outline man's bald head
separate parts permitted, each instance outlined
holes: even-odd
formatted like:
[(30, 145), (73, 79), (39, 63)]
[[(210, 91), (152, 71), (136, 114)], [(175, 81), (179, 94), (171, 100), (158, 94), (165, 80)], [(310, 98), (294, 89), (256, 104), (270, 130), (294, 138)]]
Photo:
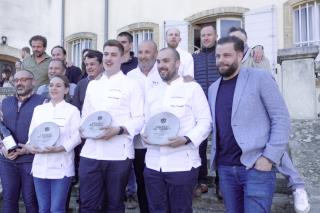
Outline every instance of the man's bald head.
[(153, 41), (149, 40), (145, 40), (139, 45), (138, 52), (138, 65), (142, 72), (147, 73), (151, 70), (154, 65), (156, 61), (157, 53), (158, 52), (156, 43)]
[(166, 40), (168, 47), (170, 47), (176, 49), (178, 46), (181, 40), (180, 33), (180, 31), (176, 28), (169, 28), (166, 32)]

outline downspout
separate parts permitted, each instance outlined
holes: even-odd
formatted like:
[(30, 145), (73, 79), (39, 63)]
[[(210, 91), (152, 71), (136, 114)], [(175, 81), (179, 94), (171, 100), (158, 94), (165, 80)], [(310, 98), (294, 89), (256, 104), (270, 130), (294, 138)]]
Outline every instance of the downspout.
[(66, 45), (64, 45), (65, 29), (65, 0), (62, 0), (61, 13), (61, 46), (63, 47)]
[(108, 39), (108, 8), (109, 4), (108, 6), (109, 1), (107, 0), (105, 0), (105, 5), (104, 16), (105, 14), (104, 21), (104, 41), (107, 41)]

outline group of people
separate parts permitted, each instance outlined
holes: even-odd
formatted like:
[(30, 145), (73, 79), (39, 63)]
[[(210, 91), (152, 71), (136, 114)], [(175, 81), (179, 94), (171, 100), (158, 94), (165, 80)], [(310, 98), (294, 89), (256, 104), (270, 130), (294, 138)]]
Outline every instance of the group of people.
[[(16, 73), (13, 79), (16, 95), (4, 99), (2, 105), (3, 122), (10, 131), (19, 147), (10, 153), (2, 146), (0, 160), (0, 175), (3, 188), (3, 213), (18, 212), (18, 202), (21, 190), (27, 212), (66, 212), (73, 175), (78, 175), (80, 184), (79, 212), (124, 212), (126, 192), (129, 198), (137, 190), (140, 212), (192, 212), (192, 198), (208, 191), (208, 173), (206, 153), (209, 134), (212, 139), (210, 166), (212, 171), (216, 171), (217, 195), (222, 196), (227, 212), (270, 212), (276, 184), (276, 170), (285, 175), (294, 194), (296, 212), (308, 212), (310, 208), (302, 179), (292, 163), (286, 149), (290, 131), (290, 120), (287, 108), (270, 70), (270, 66), (261, 46), (254, 49), (248, 48), (246, 31), (241, 28), (230, 28), (229, 36), (218, 39), (215, 28), (210, 24), (201, 27), (201, 50), (192, 55), (178, 47), (181, 40), (179, 29), (169, 28), (166, 33), (167, 47), (158, 50), (156, 43), (150, 40), (143, 41), (139, 44), (137, 58), (131, 53), (132, 37), (128, 32), (119, 33), (117, 39), (104, 42), (103, 53), (95, 50), (87, 50), (83, 52), (85, 72), (66, 63), (66, 50), (58, 45), (51, 50), (52, 58), (45, 53), (47, 40), (41, 36), (35, 36), (29, 39), (33, 54), (23, 60), (22, 70)], [(160, 112), (170, 112), (178, 118), (180, 125), (178, 134), (168, 140), (165, 145), (154, 145), (145, 132), (147, 120)], [(99, 138), (85, 138), (80, 126), (87, 117), (98, 111), (106, 111), (112, 116), (112, 123)], [(45, 122), (54, 122), (59, 126), (60, 136), (56, 144), (41, 149), (30, 143), (29, 136), (36, 127)]]

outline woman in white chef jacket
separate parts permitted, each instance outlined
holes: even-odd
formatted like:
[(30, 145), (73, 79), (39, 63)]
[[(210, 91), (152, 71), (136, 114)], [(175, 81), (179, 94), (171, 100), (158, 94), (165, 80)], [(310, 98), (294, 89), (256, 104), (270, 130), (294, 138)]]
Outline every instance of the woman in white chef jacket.
[(77, 108), (70, 104), (64, 101), (64, 97), (68, 94), (69, 84), (68, 79), (64, 76), (58, 75), (50, 80), (49, 88), (50, 102), (37, 106), (34, 111), (29, 131), (29, 136), (30, 136), (34, 128), (45, 122), (54, 122), (60, 127), (60, 137), (54, 146), (47, 147), (41, 150), (40, 149), (29, 144), (27, 146), (29, 151), (35, 154), (32, 166), (32, 171), (37, 198), (39, 206), (39, 212), (49, 212), (53, 213), (58, 212), (65, 212), (65, 208), (69, 189), (71, 185), (71, 178), (75, 175), (74, 162), (74, 153), (73, 149), (80, 143), (80, 137), (78, 129), (80, 124), (80, 114)]

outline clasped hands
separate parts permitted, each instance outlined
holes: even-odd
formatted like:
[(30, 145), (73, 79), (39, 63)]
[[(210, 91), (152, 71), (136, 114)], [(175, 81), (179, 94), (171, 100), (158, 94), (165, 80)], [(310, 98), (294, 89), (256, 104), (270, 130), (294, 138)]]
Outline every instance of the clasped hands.
[[(185, 137), (181, 136), (176, 136), (178, 137), (174, 137), (168, 138), (168, 143), (161, 145), (162, 146), (168, 146), (173, 148), (182, 146), (186, 144), (187, 140)], [(151, 144), (148, 138), (145, 134), (140, 134), (143, 141), (145, 143), (149, 145), (153, 145), (155, 144)]]

